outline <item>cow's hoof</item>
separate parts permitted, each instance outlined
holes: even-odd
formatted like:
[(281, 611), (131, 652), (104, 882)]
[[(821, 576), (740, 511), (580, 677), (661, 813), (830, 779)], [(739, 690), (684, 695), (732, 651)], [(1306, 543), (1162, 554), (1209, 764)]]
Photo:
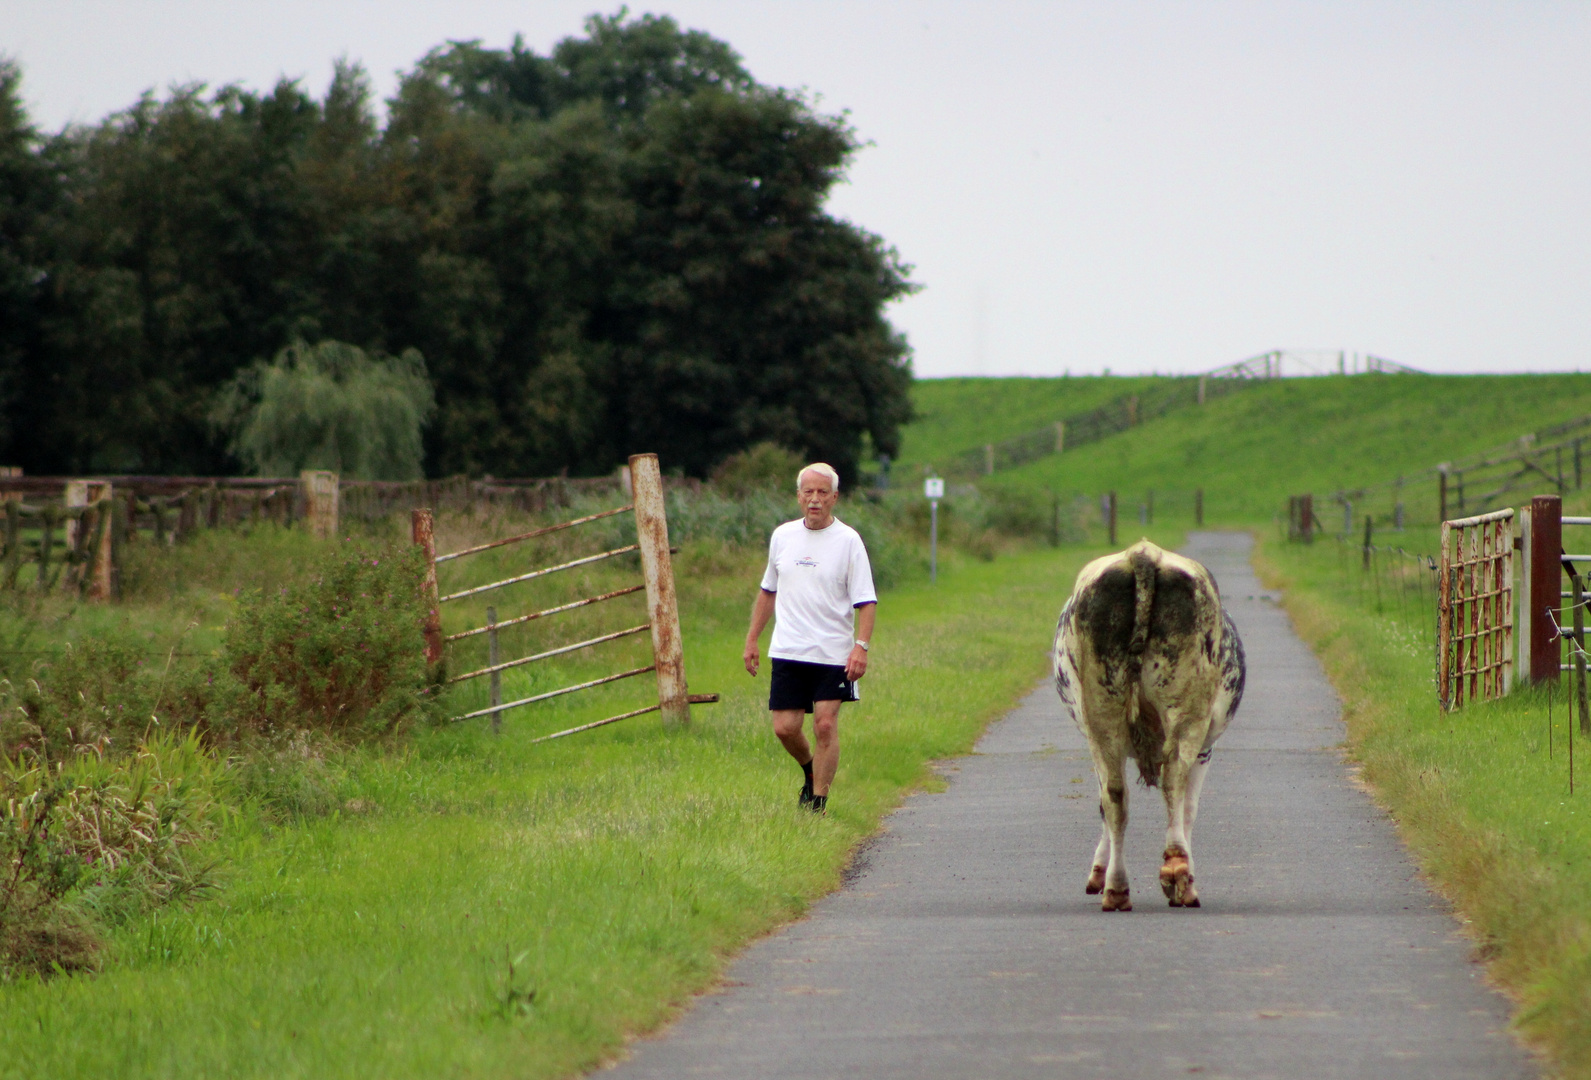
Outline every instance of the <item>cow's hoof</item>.
[(1162, 890), (1172, 907), (1198, 907), (1199, 903), (1187, 857), (1179, 853), (1168, 856), (1160, 872), (1160, 881)]
[(1132, 911), (1132, 906), (1129, 890), (1116, 890), (1105, 888), (1103, 894), (1102, 911), (1108, 912), (1115, 911)]
[(1090, 895), (1097, 895), (1101, 893), (1104, 887), (1106, 868), (1095, 864), (1091, 869), (1085, 888), (1085, 894)]
[(1182, 906), (1176, 898), (1179, 880), (1189, 879), (1187, 856), (1178, 853), (1168, 852), (1159, 874), (1160, 885), (1165, 896), (1172, 901), (1174, 906)]

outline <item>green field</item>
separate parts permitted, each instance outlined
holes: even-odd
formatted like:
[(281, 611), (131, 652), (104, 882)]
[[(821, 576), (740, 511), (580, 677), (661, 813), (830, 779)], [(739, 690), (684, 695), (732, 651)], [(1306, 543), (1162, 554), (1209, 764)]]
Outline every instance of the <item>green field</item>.
[[(1442, 718), (1431, 700), (1429, 595), (1414, 588), (1419, 571), (1387, 554), (1367, 578), (1355, 551), (1328, 536), (1311, 548), (1278, 543), (1272, 517), (1290, 492), (1375, 482), (1497, 445), (1522, 432), (1591, 411), (1591, 376), (1455, 378), (1401, 376), (1291, 380), (1260, 384), (1060, 456), (1001, 473), (946, 500), (940, 584), (923, 579), (921, 500), (909, 492), (847, 504), (895, 586), (884, 593), (868, 701), (845, 714), (842, 764), (829, 817), (814, 820), (793, 807), (799, 775), (766, 729), (765, 682), (739, 670), (740, 644), (770, 505), (707, 500), (680, 507), (678, 569), (691, 690), (724, 694), (685, 730), (665, 730), (653, 715), (547, 745), (530, 738), (644, 704), (651, 688), (645, 677), (509, 714), (499, 737), (482, 720), (420, 728), (397, 742), (314, 750), (308, 792), (285, 818), (244, 800), (208, 853), (222, 858), (222, 889), (211, 899), (166, 907), (111, 925), (99, 972), (0, 984), (1, 1076), (565, 1076), (594, 1066), (675, 1014), (744, 943), (794, 917), (837, 882), (850, 853), (907, 791), (936, 782), (926, 763), (962, 751), (1041, 674), (1052, 621), (1079, 565), (1102, 548), (1097, 520), (1056, 551), (1044, 544), (1046, 515), (1022, 516), (1021, 498), (1050, 505), (1050, 491), (1123, 493), (1157, 491), (1155, 525), (1124, 516), (1123, 529), (1175, 547), (1189, 516), (1176, 494), (1203, 486), (1209, 524), (1260, 527), (1262, 571), (1288, 588), (1295, 622), (1325, 660), (1346, 702), (1352, 749), (1426, 868), (1475, 926), (1495, 976), (1522, 1001), (1521, 1026), (1578, 1076), (1591, 1067), (1591, 862), (1576, 854), (1591, 838), (1568, 793), (1562, 704), (1549, 751), (1544, 697), (1535, 692)], [(268, 527), (248, 537), (204, 532), (178, 552), (135, 551), (123, 605), (90, 608), (56, 597), (23, 620), (19, 609), (0, 620), (10, 645), (44, 657), (102, 636), (131, 641), (155, 660), (216, 650), (239, 588), (302, 578), (312, 541)], [(935, 404), (906, 435), (925, 461), (1116, 397), (1128, 379), (950, 380), (920, 384), (920, 401)], [(443, 592), (628, 540), (619, 518), (443, 569)], [(638, 596), (503, 632), (507, 657), (644, 621)], [(508, 673), (509, 699), (647, 661), (645, 636)], [(492, 595), (502, 617), (633, 583), (636, 569), (619, 559)], [(443, 551), (503, 533), (510, 523), (458, 515), (438, 523)], [(448, 631), (481, 624), (485, 598), (445, 608)], [(447, 713), (484, 705), (484, 679), (449, 692)], [(1387, 542), (1419, 552), (1435, 549), (1434, 531), (1417, 525)], [(485, 660), (479, 637), (450, 654), (454, 673)], [(976, 700), (936, 673), (975, 674)], [(1584, 512), (1591, 493), (1573, 492), (1565, 506)]]
[[(100, 974), (24, 980), (0, 986), (1, 1077), (306, 1077), (567, 1076), (620, 1051), (626, 1038), (657, 1026), (716, 978), (728, 956), (834, 887), (852, 849), (910, 789), (934, 783), (928, 761), (967, 750), (981, 729), (1041, 677), (1053, 617), (1090, 549), (1032, 550), (987, 562), (948, 552), (937, 588), (918, 579), (883, 595), (868, 700), (843, 718), (843, 756), (828, 817), (818, 820), (795, 809), (799, 773), (766, 729), (766, 675), (753, 681), (739, 667), (743, 622), (762, 556), (759, 549), (687, 545), (680, 557), (687, 662), (693, 690), (722, 692), (722, 704), (698, 707), (690, 730), (665, 730), (652, 716), (536, 747), (529, 738), (646, 695), (638, 684), (601, 698), (511, 714), (496, 738), (483, 720), (416, 731), (406, 743), (327, 756), (336, 797), (331, 812), (276, 825), (244, 815), (218, 842), (229, 869), (217, 898), (134, 920), (114, 932)], [(499, 597), (504, 611), (539, 606), (603, 578)], [(618, 658), (609, 654), (553, 673), (561, 678)], [(982, 692), (963, 692), (970, 672)]]
[[(1522, 434), (1591, 412), (1591, 374), (1519, 376), (1362, 376), (1283, 379), (1258, 383), (1202, 406), (1192, 406), (1104, 440), (995, 474), (981, 485), (1047, 499), (1049, 494), (1118, 492), (1124, 523), (1136, 524), (1137, 507), (1154, 491), (1157, 511), (1174, 513), (1182, 525), (1191, 512), (1191, 492), (1203, 488), (1207, 522), (1268, 523), (1293, 493), (1314, 492), (1319, 515), (1330, 525), (1333, 519), (1322, 504), (1332, 492), (1376, 485), (1372, 512), (1390, 517), (1396, 480), (1505, 444)], [(929, 463), (993, 440), (1016, 435), (1135, 389), (1142, 379), (1069, 378), (920, 380), (914, 394), (922, 419), (907, 429), (901, 459)], [(1404, 489), (1410, 512), (1434, 521), (1434, 480), (1426, 478)]]

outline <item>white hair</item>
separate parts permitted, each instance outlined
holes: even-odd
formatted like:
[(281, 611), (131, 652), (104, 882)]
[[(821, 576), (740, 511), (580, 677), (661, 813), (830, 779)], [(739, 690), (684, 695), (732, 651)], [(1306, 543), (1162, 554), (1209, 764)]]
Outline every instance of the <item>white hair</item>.
[(806, 465), (797, 474), (797, 490), (800, 491), (802, 477), (809, 472), (817, 473), (829, 479), (832, 491), (836, 492), (840, 491), (840, 478), (836, 470), (831, 465), (819, 462)]

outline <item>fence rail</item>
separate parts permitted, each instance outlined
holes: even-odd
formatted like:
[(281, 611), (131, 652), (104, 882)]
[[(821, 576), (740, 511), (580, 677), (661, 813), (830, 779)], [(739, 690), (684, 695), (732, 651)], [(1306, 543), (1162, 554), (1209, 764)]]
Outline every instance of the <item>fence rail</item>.
[(1492, 513), (1442, 522), (1438, 609), (1438, 696), (1444, 710), (1459, 708), (1466, 700), (1485, 700), (1502, 697), (1510, 688), (1513, 657), (1513, 509), (1505, 509)]
[[(456, 683), (496, 673), (626, 637), (646, 632), (651, 628), (649, 623), (637, 626), (508, 661), (492, 664), (484, 668), (449, 678), (449, 683)], [(492, 630), (502, 624), (496, 624), (487, 628)]]

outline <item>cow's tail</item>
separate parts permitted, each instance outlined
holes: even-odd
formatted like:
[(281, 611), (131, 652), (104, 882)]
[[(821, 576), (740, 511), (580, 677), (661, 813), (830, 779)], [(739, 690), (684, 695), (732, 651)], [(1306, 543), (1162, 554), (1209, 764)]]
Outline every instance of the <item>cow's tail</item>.
[(1135, 577), (1135, 596), (1133, 629), (1128, 648), (1128, 672), (1131, 685), (1136, 689), (1149, 636), (1159, 562), (1156, 556), (1158, 552), (1145, 543), (1134, 546), (1128, 553), (1128, 561)]
[(1133, 756), (1138, 765), (1140, 779), (1146, 786), (1156, 787), (1164, 759), (1164, 732), (1160, 715), (1141, 694), (1141, 671), (1148, 642), (1159, 566), (1158, 550), (1147, 544), (1140, 544), (1128, 551), (1128, 561), (1135, 580), (1134, 619), (1127, 657), (1127, 686), (1128, 734)]

